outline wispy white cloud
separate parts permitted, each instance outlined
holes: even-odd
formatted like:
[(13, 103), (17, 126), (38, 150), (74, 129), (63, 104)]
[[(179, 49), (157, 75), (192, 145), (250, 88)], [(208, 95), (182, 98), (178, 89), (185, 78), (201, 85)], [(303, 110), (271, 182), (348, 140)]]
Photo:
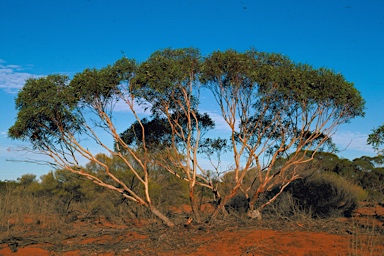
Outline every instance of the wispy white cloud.
[(230, 131), (230, 128), (226, 121), (224, 119), (222, 115), (214, 112), (208, 111), (201, 111), (203, 112), (207, 112), (210, 117), (215, 123), (215, 129), (219, 130)]
[(25, 70), (22, 66), (10, 64), (7, 65), (5, 61), (1, 59), (0, 60), (0, 89), (3, 90), (8, 93), (15, 93), (21, 88), (22, 88), (28, 78), (35, 77), (39, 77), (38, 75), (34, 75), (25, 71)]
[[(119, 100), (116, 104), (114, 108), (115, 111), (120, 112), (130, 112), (132, 111), (128, 105), (127, 103), (122, 100)], [(134, 109), (138, 115), (139, 114), (150, 115), (150, 110), (145, 108), (144, 106), (139, 105), (136, 103), (134, 103)]]
[(370, 145), (367, 145), (367, 141), (368, 135), (363, 133), (347, 131), (340, 132), (340, 131), (335, 134), (332, 136), (333, 141), (338, 147), (341, 150), (347, 149), (348, 150), (354, 150), (366, 153), (374, 153), (374, 151)]

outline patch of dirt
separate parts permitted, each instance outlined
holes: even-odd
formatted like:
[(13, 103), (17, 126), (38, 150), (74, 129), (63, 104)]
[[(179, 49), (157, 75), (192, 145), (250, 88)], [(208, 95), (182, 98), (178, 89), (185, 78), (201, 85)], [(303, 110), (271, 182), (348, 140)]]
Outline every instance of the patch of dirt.
[[(374, 206), (373, 210), (371, 205), (363, 205), (359, 210), (356, 217), (327, 220), (314, 220), (310, 219), (292, 220), (283, 219), (271, 221), (266, 219), (261, 221), (242, 219), (218, 220), (213, 227), (206, 224), (193, 224), (186, 226), (181, 222), (175, 228), (168, 228), (156, 221), (132, 222), (114, 224), (105, 220), (91, 221), (87, 222), (77, 220), (62, 226), (50, 225), (41, 226), (46, 223), (31, 223), (29, 219), (25, 220), (29, 226), (21, 230), (3, 230), (0, 234), (0, 255), (64, 255), (68, 256), (83, 255), (218, 255), (222, 256), (231, 255), (326, 255), (384, 255), (384, 222), (382, 218), (384, 211), (383, 206)], [(177, 213), (189, 214), (189, 207), (181, 207)], [(368, 214), (372, 209), (375, 214)]]
[(371, 216), (384, 216), (384, 205), (374, 204), (363, 202), (361, 203), (360, 204), (358, 209), (356, 212), (357, 214)]

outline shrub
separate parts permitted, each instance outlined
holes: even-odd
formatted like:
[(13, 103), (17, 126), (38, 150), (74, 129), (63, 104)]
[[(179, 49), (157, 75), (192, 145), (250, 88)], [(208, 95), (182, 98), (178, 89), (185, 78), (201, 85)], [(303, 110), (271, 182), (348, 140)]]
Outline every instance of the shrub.
[[(291, 217), (298, 214), (298, 213), (308, 215), (315, 218), (324, 218), (340, 216), (344, 216), (349, 217), (358, 205), (358, 201), (364, 201), (368, 196), (367, 192), (360, 187), (347, 181), (342, 177), (334, 173), (327, 172), (311, 174), (304, 178), (293, 181), (279, 197), (275, 202), (264, 209), (264, 214), (270, 214), (288, 217)], [(245, 213), (248, 207), (248, 201), (243, 194), (239, 194), (230, 200), (226, 208), (233, 210), (239, 213)], [(255, 208), (272, 198), (281, 189), (277, 185), (274, 189), (263, 194)]]
[(342, 215), (347, 217), (351, 215), (353, 211), (358, 205), (358, 200), (364, 200), (367, 195), (364, 190), (356, 185), (354, 185), (347, 181), (339, 175), (332, 173), (317, 173), (303, 179), (297, 180), (291, 183), (286, 192), (290, 193), (297, 203), (302, 209), (306, 209), (312, 212), (313, 217), (318, 217), (323, 218)]
[(231, 211), (231, 210), (235, 211), (239, 213), (244, 213), (247, 211), (249, 202), (248, 201), (244, 195), (245, 194), (238, 194), (235, 196), (227, 203), (226, 208), (227, 211)]

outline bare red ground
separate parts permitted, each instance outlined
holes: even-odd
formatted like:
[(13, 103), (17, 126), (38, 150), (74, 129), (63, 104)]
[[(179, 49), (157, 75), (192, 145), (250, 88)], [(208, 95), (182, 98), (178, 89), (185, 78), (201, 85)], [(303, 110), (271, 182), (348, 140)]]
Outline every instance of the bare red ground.
[[(156, 251), (148, 252), (148, 254), (155, 253), (159, 255), (262, 255), (340, 255), (347, 255), (348, 251), (348, 237), (323, 233), (305, 232), (296, 231), (287, 233), (271, 230), (246, 230), (238, 231), (234, 230), (230, 231), (214, 232), (190, 238), (195, 240), (194, 242), (200, 244), (196, 251), (189, 253), (182, 249), (166, 252)], [(37, 244), (18, 249), (14, 254), (9, 247), (4, 244), (0, 249), (0, 255), (52, 255), (53, 252), (43, 248), (46, 247), (41, 244)], [(76, 242), (80, 244), (92, 244), (94, 245), (117, 242), (115, 237), (105, 235), (97, 238), (87, 238), (83, 240), (75, 241), (63, 241), (63, 246)], [(79, 250), (64, 252), (62, 255), (87, 255), (86, 251)], [(126, 251), (122, 250), (118, 255), (132, 255), (129, 250)], [(114, 252), (108, 252), (98, 251), (103, 255), (114, 255)], [(131, 239), (149, 239), (139, 235), (135, 237)], [(146, 249), (142, 247), (139, 253), (146, 254)], [(118, 238), (123, 240), (124, 236)]]
[[(94, 225), (92, 230), (88, 225), (75, 225), (72, 230), (67, 230), (68, 234), (75, 234), (60, 237), (56, 234), (55, 244), (49, 243), (25, 244), (19, 243), (16, 252), (12, 252), (10, 244), (4, 243), (0, 244), (0, 255), (64, 255), (68, 256), (77, 255), (217, 255), (222, 256), (231, 255), (295, 255), (299, 256), (320, 255), (384, 255), (384, 235), (373, 236), (373, 233), (360, 233), (356, 230), (348, 230), (340, 232), (340, 230), (315, 231), (308, 231), (307, 224), (297, 222), (290, 225), (297, 228), (288, 231), (274, 230), (255, 227), (247, 227), (227, 226), (221, 229), (211, 228), (201, 228), (197, 226), (185, 227), (181, 225), (171, 229), (163, 228), (157, 232), (155, 225), (151, 233), (151, 223), (146, 223), (140, 227), (134, 228), (130, 225), (115, 225), (108, 223)], [(379, 215), (384, 213), (384, 207), (376, 206), (370, 209), (363, 207), (359, 210), (359, 214)], [(33, 229), (25, 233), (24, 237), (34, 237)], [(188, 207), (181, 207), (178, 212), (189, 212)], [(340, 222), (349, 221), (341, 218)], [(145, 232), (140, 231), (140, 228), (145, 228)], [(379, 221), (378, 225), (384, 225)]]

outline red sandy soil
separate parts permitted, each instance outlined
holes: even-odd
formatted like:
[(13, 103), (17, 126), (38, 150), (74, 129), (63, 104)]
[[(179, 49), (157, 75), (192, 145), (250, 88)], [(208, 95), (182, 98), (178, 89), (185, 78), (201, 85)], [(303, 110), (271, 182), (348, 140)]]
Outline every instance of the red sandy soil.
[[(93, 223), (73, 222), (71, 227), (56, 228), (48, 231), (43, 235), (32, 228), (9, 235), (2, 234), (0, 238), (0, 255), (108, 255), (236, 255), (307, 255), (384, 255), (384, 207), (363, 205), (356, 214), (354, 218), (345, 218), (322, 221), (315, 221), (306, 219), (301, 221), (291, 221), (283, 220), (270, 223), (266, 220), (252, 222), (240, 221), (230, 223), (224, 222), (214, 226), (193, 224), (189, 226), (181, 224), (169, 229), (156, 222), (140, 222), (121, 225), (112, 224), (105, 221), (98, 221)], [(178, 212), (189, 212), (189, 207), (181, 207)], [(32, 226), (34, 225), (27, 217), (26, 221)], [(352, 222), (360, 228), (352, 228)]]

